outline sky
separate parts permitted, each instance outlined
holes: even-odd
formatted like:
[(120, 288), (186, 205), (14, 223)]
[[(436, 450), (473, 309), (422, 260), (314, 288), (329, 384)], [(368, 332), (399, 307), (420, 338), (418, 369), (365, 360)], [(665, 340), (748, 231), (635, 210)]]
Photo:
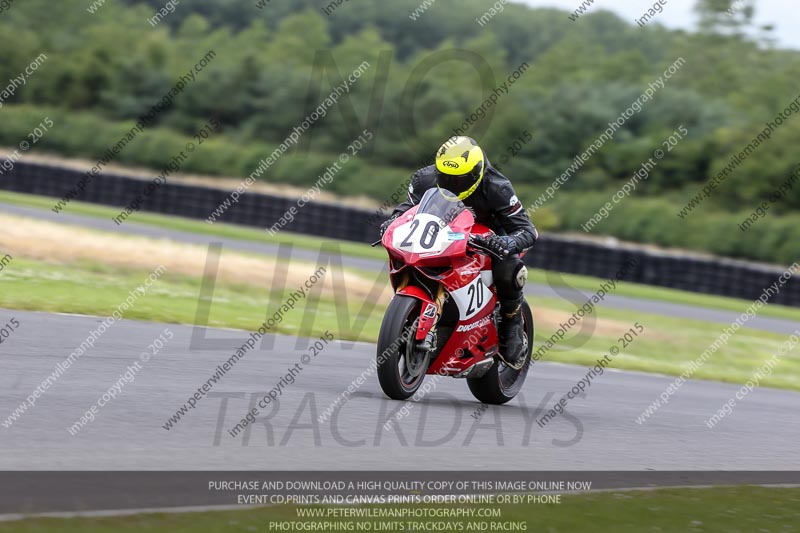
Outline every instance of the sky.
[[(774, 35), (780, 47), (800, 49), (800, 12), (797, 5), (797, 0), (756, 0), (756, 23), (760, 25), (769, 24), (775, 26)], [(697, 18), (693, 11), (695, 0), (666, 0), (663, 12), (647, 24), (660, 23), (669, 28), (693, 29)], [(655, 0), (595, 0), (588, 12), (604, 9), (611, 10), (633, 25), (653, 4)], [(584, 0), (514, 0), (535, 7), (558, 7), (573, 13)]]

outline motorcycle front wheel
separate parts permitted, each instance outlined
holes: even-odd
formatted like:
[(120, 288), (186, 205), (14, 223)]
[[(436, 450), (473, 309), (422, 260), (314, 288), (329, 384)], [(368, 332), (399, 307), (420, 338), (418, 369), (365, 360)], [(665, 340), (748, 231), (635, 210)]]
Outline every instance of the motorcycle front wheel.
[(532, 314), (529, 304), (525, 300), (521, 309), (525, 332), (528, 341), (525, 365), (520, 370), (516, 370), (506, 365), (497, 357), (493, 365), (481, 378), (467, 378), (468, 386), (474, 397), (483, 403), (498, 405), (505, 404), (516, 396), (523, 386), (530, 367), (533, 348), (534, 326)]
[(415, 340), (416, 330), (415, 320), (420, 315), (421, 303), (417, 299), (401, 295), (395, 295), (389, 304), (381, 326), (377, 347), (377, 374), (382, 389), (387, 396), (396, 400), (406, 400), (415, 394), (424, 379), (428, 364), (428, 355), (417, 353)]

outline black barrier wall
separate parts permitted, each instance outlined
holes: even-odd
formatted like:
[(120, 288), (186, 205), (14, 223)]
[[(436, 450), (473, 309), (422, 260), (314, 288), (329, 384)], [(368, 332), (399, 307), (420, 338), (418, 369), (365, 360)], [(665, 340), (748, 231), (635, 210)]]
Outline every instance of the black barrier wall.
[[(784, 269), (728, 259), (702, 257), (654, 251), (633, 245), (603, 244), (587, 239), (542, 234), (538, 243), (525, 258), (529, 266), (547, 270), (605, 278), (612, 278), (627, 261), (636, 260), (636, 266), (624, 276), (627, 281), (710, 294), (755, 300), (784, 273)], [(389, 213), (376, 217), (375, 211), (315, 201), (297, 210), (294, 220), (281, 227), (285, 231), (366, 243), (377, 240), (378, 225)], [(166, 182), (142, 203), (140, 210), (205, 220), (231, 195), (229, 191), (191, 184)], [(15, 162), (12, 169), (0, 176), (0, 189), (54, 197), (54, 205), (81, 181), (83, 171), (36, 163)], [(265, 230), (278, 222), (293, 206), (297, 209), (297, 199), (247, 191), (215, 221), (257, 227)], [(151, 180), (107, 173), (95, 177), (74, 200), (125, 208), (142, 192)], [(771, 303), (800, 307), (800, 283), (793, 277), (770, 299)]]

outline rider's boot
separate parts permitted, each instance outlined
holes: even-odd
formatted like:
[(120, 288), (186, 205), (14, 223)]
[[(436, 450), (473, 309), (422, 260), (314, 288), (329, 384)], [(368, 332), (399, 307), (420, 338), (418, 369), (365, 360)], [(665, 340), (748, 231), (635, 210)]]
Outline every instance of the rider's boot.
[(502, 301), (500, 306), (501, 314), (499, 329), (500, 352), (499, 355), (505, 364), (516, 370), (520, 370), (525, 365), (525, 358), (524, 356), (527, 352), (527, 340), (524, 334), (524, 330), (521, 307), (524, 297), (522, 295), (517, 299), (506, 301)]

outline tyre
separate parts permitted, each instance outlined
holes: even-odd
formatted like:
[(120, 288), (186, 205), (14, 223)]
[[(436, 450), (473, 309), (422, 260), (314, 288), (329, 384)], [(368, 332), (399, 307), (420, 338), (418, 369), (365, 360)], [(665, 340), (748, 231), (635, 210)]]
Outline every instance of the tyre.
[(498, 405), (505, 404), (516, 396), (523, 386), (531, 364), (531, 356), (533, 349), (534, 325), (531, 310), (528, 303), (524, 300), (521, 310), (523, 316), (524, 328), (528, 341), (528, 346), (525, 365), (519, 370), (515, 370), (505, 365), (497, 356), (493, 365), (481, 378), (468, 378), (467, 382), (470, 390), (474, 397), (483, 403)]
[(390, 302), (381, 326), (377, 347), (377, 374), (382, 389), (388, 397), (397, 400), (406, 400), (415, 394), (424, 379), (428, 366), (428, 354), (416, 354), (415, 343), (416, 326), (415, 322), (421, 312), (421, 302), (414, 298), (397, 294)]

